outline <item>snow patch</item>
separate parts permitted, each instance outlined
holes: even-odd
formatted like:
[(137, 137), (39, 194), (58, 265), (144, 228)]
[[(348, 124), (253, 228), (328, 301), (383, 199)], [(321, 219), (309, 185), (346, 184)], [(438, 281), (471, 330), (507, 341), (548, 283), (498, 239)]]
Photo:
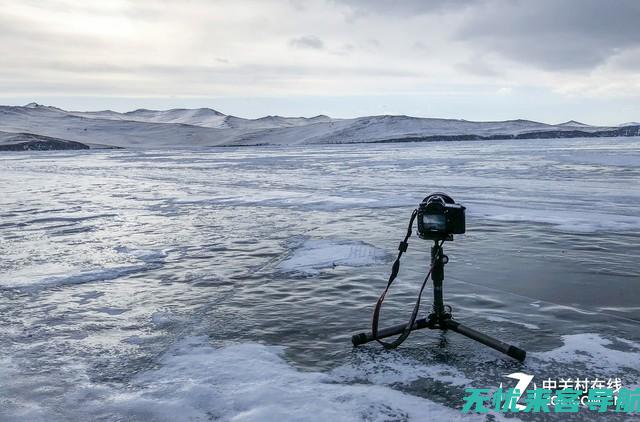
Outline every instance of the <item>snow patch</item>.
[(460, 411), (380, 385), (336, 384), (337, 379), (329, 374), (298, 371), (284, 361), (281, 347), (253, 344), (239, 344), (216, 349), (207, 344), (206, 337), (192, 337), (179, 342), (160, 361), (160, 367), (136, 376), (128, 390), (115, 392), (104, 402), (94, 402), (90, 407), (97, 406), (92, 411), (84, 401), (84, 410), (94, 414), (122, 415), (128, 420), (150, 420), (163, 421), (186, 420), (257, 421), (347, 421), (360, 420), (377, 421), (400, 420), (436, 420), (483, 419), (474, 415), (464, 418)]
[(619, 350), (608, 347), (613, 344), (613, 341), (602, 337), (594, 332), (561, 336), (565, 345), (547, 352), (531, 353), (528, 355), (546, 363), (550, 361), (561, 363), (569, 363), (579, 361), (589, 368), (595, 368), (605, 371), (620, 370), (624, 368), (640, 368), (640, 344), (624, 339), (615, 338), (631, 350), (627, 351)]
[(282, 261), (279, 265), (279, 269), (283, 271), (296, 271), (314, 274), (324, 270), (342, 266), (357, 267), (377, 264), (385, 261), (388, 254), (384, 251), (371, 245), (358, 241), (323, 239), (308, 239), (295, 249), (293, 251), (286, 260)]
[(408, 384), (421, 379), (430, 379), (457, 386), (470, 385), (472, 381), (465, 376), (462, 372), (451, 366), (443, 364), (431, 364), (427, 366), (423, 363), (403, 356), (399, 353), (392, 352), (368, 356), (360, 362), (335, 368), (331, 373), (332, 377), (347, 382), (356, 381), (360, 382), (364, 381), (379, 385)]

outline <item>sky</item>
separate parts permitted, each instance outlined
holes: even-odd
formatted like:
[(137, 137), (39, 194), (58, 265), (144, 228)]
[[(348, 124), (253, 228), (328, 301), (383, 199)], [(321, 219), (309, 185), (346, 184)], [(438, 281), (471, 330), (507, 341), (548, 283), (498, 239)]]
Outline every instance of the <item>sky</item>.
[(397, 114), (477, 120), (499, 120), (521, 118), (556, 123), (572, 119), (592, 124), (614, 124), (640, 120), (640, 1), (632, 0), (414, 0), (232, 0), (120, 0), (98, 1), (56, 0), (0, 0), (0, 104), (21, 105), (32, 101), (74, 110), (117, 110), (210, 107), (227, 114), (253, 118), (268, 115), (352, 117), (379, 114)]

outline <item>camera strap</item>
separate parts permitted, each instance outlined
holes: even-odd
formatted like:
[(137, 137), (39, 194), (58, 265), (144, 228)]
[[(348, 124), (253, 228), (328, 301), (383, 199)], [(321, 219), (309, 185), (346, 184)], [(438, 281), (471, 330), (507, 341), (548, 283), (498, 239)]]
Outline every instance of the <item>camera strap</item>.
[(418, 211), (415, 208), (412, 213), (405, 238), (398, 246), (399, 253), (392, 267), (392, 270), (386, 287), (380, 296), (375, 306), (372, 319), (372, 336), (383, 346), (388, 349), (396, 348), (408, 338), (411, 332), (418, 314), (420, 306), (421, 297), (424, 289), (433, 269), (433, 260), (429, 270), (422, 284), (409, 321), (404, 330), (399, 337), (392, 342), (386, 342), (377, 338), (379, 321), (379, 316), (382, 304), (388, 291), (398, 274), (400, 267), (400, 260), (403, 254), (408, 249), (408, 240), (412, 233), (412, 227)]

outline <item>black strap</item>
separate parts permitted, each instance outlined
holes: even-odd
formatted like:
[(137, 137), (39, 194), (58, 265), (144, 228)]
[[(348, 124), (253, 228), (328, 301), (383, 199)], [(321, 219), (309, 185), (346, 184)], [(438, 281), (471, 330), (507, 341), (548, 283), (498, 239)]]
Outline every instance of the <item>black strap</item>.
[(387, 286), (380, 296), (375, 306), (372, 319), (372, 335), (376, 341), (388, 349), (396, 348), (406, 340), (410, 334), (418, 314), (420, 306), (421, 297), (424, 289), (433, 269), (435, 259), (433, 260), (430, 268), (422, 284), (415, 304), (409, 321), (401, 335), (397, 339), (392, 342), (386, 342), (377, 338), (378, 330), (379, 316), (382, 304), (388, 291), (398, 274), (400, 267), (400, 261), (402, 254), (407, 251), (409, 237), (412, 235), (412, 226), (417, 214), (417, 210), (413, 210), (405, 237), (398, 247), (399, 251), (398, 255), (393, 265)]

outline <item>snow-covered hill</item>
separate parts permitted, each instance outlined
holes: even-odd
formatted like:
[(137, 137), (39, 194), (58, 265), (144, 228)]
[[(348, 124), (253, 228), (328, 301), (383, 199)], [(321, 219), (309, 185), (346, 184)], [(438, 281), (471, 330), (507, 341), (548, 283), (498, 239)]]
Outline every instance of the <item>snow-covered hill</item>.
[(301, 126), (313, 123), (332, 121), (328, 116), (318, 116), (310, 118), (297, 117), (268, 116), (257, 119), (246, 119), (233, 116), (229, 116), (210, 108), (200, 108), (196, 109), (182, 109), (156, 110), (140, 109), (124, 113), (120, 113), (109, 110), (93, 112), (83, 112), (73, 111), (67, 113), (80, 117), (114, 120), (122, 120), (155, 123), (168, 123), (192, 125), (213, 128), (262, 129)]
[(67, 150), (90, 149), (90, 146), (77, 142), (69, 141), (62, 139), (27, 133), (14, 133), (0, 132), (0, 151), (16, 151), (39, 150)]
[(12, 133), (25, 133), (51, 137), (87, 144), (94, 144), (130, 148), (152, 148), (251, 145), (273, 145), (390, 142), (445, 140), (575, 137), (586, 136), (640, 136), (640, 125), (605, 127), (592, 126), (574, 121), (553, 125), (526, 120), (514, 120), (490, 122), (477, 122), (453, 119), (418, 118), (407, 116), (372, 116), (349, 119), (335, 119), (322, 115), (310, 118), (296, 117), (267, 116), (259, 119), (248, 119), (227, 115), (209, 108), (190, 109), (152, 110), (141, 109), (124, 113), (109, 110), (93, 112), (65, 111), (59, 108), (32, 103), (25, 106), (0, 106), (0, 131)]
[(217, 128), (226, 127), (225, 120), (227, 116), (215, 110), (206, 108), (200, 108), (198, 109), (175, 109), (159, 111), (154, 110), (140, 109), (124, 113), (120, 113), (109, 110), (94, 112), (71, 112), (69, 113), (79, 117), (113, 120), (122, 120), (155, 123), (167, 123), (184, 124)]

